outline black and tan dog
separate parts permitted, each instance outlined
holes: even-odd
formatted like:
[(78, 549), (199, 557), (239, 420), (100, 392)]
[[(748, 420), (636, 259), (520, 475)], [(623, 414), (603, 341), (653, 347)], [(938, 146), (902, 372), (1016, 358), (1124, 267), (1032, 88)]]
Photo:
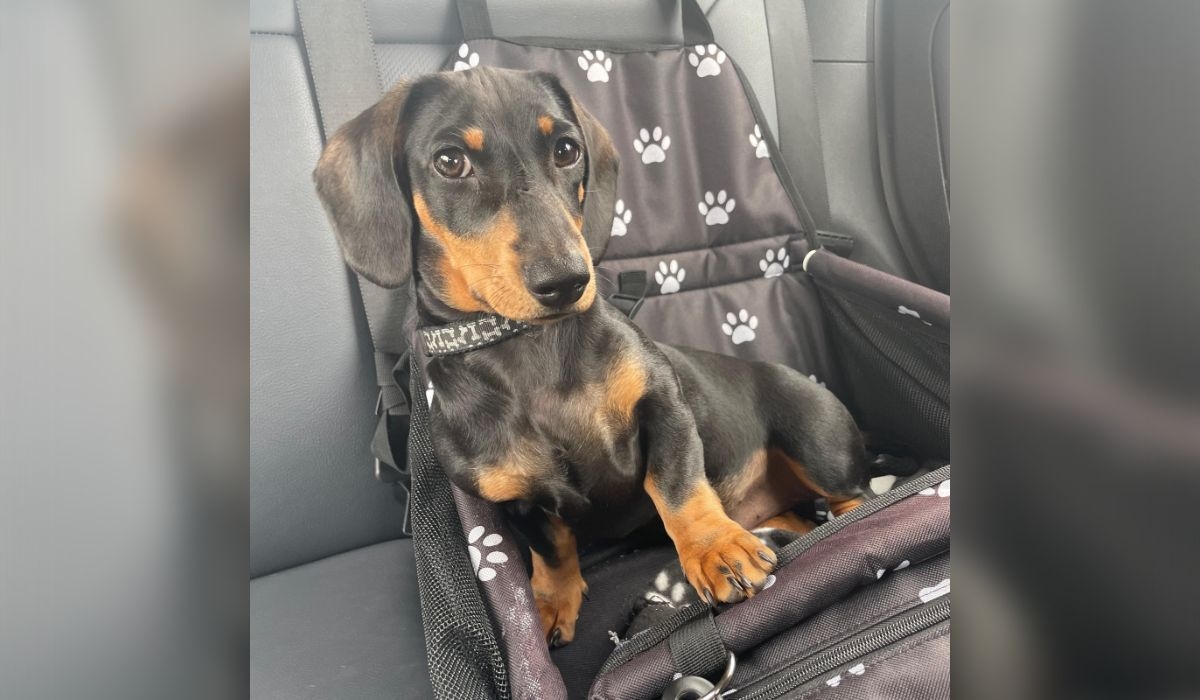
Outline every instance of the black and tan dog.
[(609, 240), (619, 159), (606, 132), (549, 74), (482, 69), (436, 74), (397, 87), (330, 139), (314, 175), (350, 267), (385, 288), (406, 285), (415, 276), (419, 320), (424, 324), (444, 324), (489, 313), (529, 324), (529, 330), (478, 350), (431, 359), (428, 371), (439, 397), (430, 418), (436, 452), (449, 477), (462, 488), (506, 507), (513, 527), (529, 541), (533, 565), (532, 584), (547, 639), (553, 646), (571, 641), (586, 585), (580, 574), (577, 541), (623, 535), (658, 514), (677, 548), (683, 571), (702, 599), (735, 602), (758, 591), (775, 563), (775, 555), (746, 529), (770, 520), (797, 528), (812, 527), (786, 515), (793, 504), (819, 493), (837, 514), (857, 506), (872, 473), (860, 434), (847, 410), (829, 391), (788, 368), (653, 343), (617, 309), (598, 298), (594, 265)]

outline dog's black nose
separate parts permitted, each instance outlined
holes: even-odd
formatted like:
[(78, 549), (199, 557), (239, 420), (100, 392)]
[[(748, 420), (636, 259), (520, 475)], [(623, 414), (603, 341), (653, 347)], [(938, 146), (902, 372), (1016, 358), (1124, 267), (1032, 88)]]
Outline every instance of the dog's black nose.
[(536, 263), (527, 267), (524, 275), (527, 288), (533, 297), (543, 305), (552, 308), (562, 308), (574, 303), (582, 296), (590, 280), (590, 274), (584, 262), (580, 257), (569, 261), (555, 261), (551, 263)]

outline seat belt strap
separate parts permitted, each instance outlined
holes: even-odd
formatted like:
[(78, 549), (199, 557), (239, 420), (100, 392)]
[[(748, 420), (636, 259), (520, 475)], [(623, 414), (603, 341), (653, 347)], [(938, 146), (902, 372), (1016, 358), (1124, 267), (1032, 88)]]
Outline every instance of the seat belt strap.
[(696, 0), (681, 0), (681, 20), (684, 39), (684, 44), (688, 46), (715, 43), (713, 31), (702, 8)]
[[(323, 140), (327, 140), (343, 124), (377, 102), (382, 92), (375, 49), (364, 0), (295, 0), (309, 70), (312, 80)], [(358, 275), (357, 283), (375, 352), (376, 376), (379, 394), (376, 400), (376, 413), (379, 419), (371, 448), (375, 458), (375, 473), (379, 480), (398, 485), (397, 496), (405, 505), (408, 521), (408, 476), (404, 456), (410, 400), (407, 394), (407, 383), (397, 384), (394, 370), (399, 362), (407, 368), (407, 323), (411, 305), (406, 290), (385, 290)]]
[(800, 189), (805, 204), (819, 229), (829, 229), (831, 220), (813, 65), (813, 59), (805, 0), (765, 0), (765, 7), (778, 118), (778, 144), (785, 166)]
[(489, 38), (493, 37), (493, 32), (486, 0), (456, 0), (457, 10), (462, 28), (464, 41)]

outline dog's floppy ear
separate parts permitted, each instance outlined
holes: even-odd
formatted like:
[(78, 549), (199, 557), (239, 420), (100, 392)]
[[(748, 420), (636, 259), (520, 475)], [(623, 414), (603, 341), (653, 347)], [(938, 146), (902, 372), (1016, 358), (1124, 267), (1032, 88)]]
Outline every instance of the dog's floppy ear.
[(549, 73), (538, 73), (539, 77), (564, 104), (570, 108), (583, 133), (587, 168), (584, 186), (583, 234), (593, 261), (597, 262), (601, 259), (611, 237), (612, 223), (617, 195), (617, 183), (619, 156), (607, 131), (588, 111), (563, 88), (557, 77)]
[(584, 186), (585, 190), (583, 220), (583, 234), (593, 261), (597, 262), (601, 259), (610, 240), (616, 200), (619, 162), (619, 156), (608, 133), (601, 124), (572, 97), (571, 105), (584, 136), (587, 162), (587, 172)]
[(319, 196), (331, 221), (345, 259), (351, 268), (368, 280), (385, 288), (400, 288), (411, 279), (413, 214), (410, 194), (403, 182), (407, 176), (403, 171), (397, 178), (396, 166), (403, 168), (401, 116), (412, 85), (401, 84), (391, 90), (378, 102), (342, 126), (327, 143), (313, 174)]

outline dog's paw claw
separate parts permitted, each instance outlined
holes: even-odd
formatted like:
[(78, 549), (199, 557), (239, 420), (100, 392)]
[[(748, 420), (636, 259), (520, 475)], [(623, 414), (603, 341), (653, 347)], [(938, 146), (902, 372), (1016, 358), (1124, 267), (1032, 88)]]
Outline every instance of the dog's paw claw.
[(727, 603), (739, 602), (761, 590), (775, 564), (774, 556), (767, 556), (761, 548), (762, 544), (755, 536), (731, 521), (725, 531), (702, 546), (681, 548), (681, 561), (685, 575), (702, 598), (713, 604), (713, 601)]
[(546, 640), (552, 648), (563, 646), (572, 641), (574, 637), (576, 624), (582, 603), (588, 591), (587, 585), (581, 577), (573, 581), (569, 580), (562, 581), (558, 586), (544, 590), (535, 587), (534, 598)]

